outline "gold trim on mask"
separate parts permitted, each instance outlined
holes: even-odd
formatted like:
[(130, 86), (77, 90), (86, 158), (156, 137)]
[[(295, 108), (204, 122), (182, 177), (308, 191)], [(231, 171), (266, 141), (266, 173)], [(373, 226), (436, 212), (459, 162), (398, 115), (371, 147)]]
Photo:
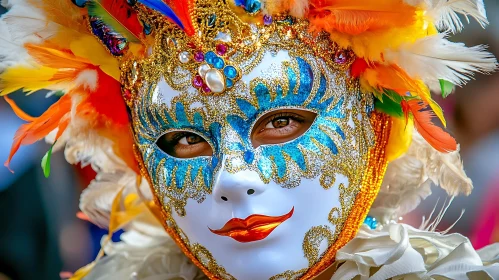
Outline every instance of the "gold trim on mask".
[[(305, 273), (300, 279), (311, 279), (317, 276), (332, 265), (337, 251), (354, 238), (364, 221), (379, 191), (384, 175), (386, 171), (387, 163), (385, 152), (391, 127), (391, 118), (383, 113), (373, 112), (371, 118), (372, 129), (375, 135), (375, 144), (370, 150), (368, 154), (368, 161), (367, 166), (363, 173), (362, 187), (356, 197), (349, 214), (345, 221), (337, 239), (317, 263), (307, 270), (305, 269), (295, 272), (287, 271), (272, 278), (276, 279), (290, 279), (288, 276), (293, 278), (300, 274)], [(160, 221), (167, 232), (173, 239), (188, 258), (210, 279), (236, 279), (225, 271), (225, 269), (219, 266), (210, 254), (204, 254), (207, 259), (208, 267), (202, 264), (190, 247), (202, 248), (199, 244), (190, 245), (186, 235), (180, 236), (181, 229), (176, 228), (175, 223), (172, 223), (171, 210), (165, 209), (162, 204), (155, 190), (147, 170), (145, 166), (139, 149), (135, 145), (135, 154), (140, 166), (141, 173), (148, 181), (154, 196), (155, 208), (151, 210)], [(211, 271), (216, 271), (217, 276)]]

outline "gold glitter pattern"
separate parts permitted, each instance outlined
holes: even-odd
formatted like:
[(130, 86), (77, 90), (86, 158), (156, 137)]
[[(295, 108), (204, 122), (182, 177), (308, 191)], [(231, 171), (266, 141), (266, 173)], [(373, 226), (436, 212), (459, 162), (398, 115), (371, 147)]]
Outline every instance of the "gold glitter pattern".
[[(348, 185), (340, 184), (340, 207), (332, 209), (328, 219), (332, 226), (321, 226), (310, 229), (304, 238), (303, 249), (310, 266), (295, 272), (287, 271), (270, 279), (309, 279), (315, 277), (332, 263), (337, 250), (353, 238), (363, 222), (378, 191), (386, 168), (385, 149), (390, 127), (388, 117), (374, 112), (369, 120), (368, 106), (372, 106), (372, 97), (359, 95), (359, 83), (349, 78), (348, 71), (354, 59), (351, 51), (341, 49), (324, 34), (312, 35), (308, 33), (308, 22), (277, 17), (271, 25), (251, 24), (241, 21), (222, 0), (197, 0), (191, 15), (198, 35), (189, 37), (173, 25), (156, 17), (148, 17), (147, 21), (156, 28), (155, 45), (148, 58), (142, 60), (124, 59), (122, 66), (122, 82), (127, 103), (132, 110), (137, 156), (141, 163), (142, 175), (148, 179), (154, 192), (157, 206), (166, 230), (189, 258), (211, 279), (235, 279), (218, 265), (210, 252), (200, 244), (191, 244), (172, 216), (172, 211), (183, 217), (188, 198), (202, 203), (211, 192), (212, 177), (220, 168), (221, 159), (203, 158), (196, 162), (186, 162), (175, 166), (155, 146), (155, 141), (163, 134), (180, 129), (198, 133), (206, 139), (216, 154), (225, 156), (227, 171), (234, 173), (244, 170), (255, 170), (264, 182), (274, 181), (287, 189), (299, 186), (302, 178), (319, 178), (322, 188), (327, 189), (334, 187), (338, 173), (348, 178)], [(290, 108), (311, 110), (321, 117), (316, 123), (316, 131), (306, 144), (295, 144), (304, 161), (297, 160), (297, 153), (288, 153), (283, 145), (276, 145), (281, 151), (270, 158), (270, 168), (264, 173), (256, 160), (264, 157), (264, 151), (256, 150), (253, 155), (255, 161), (248, 160), (245, 151), (232, 149), (224, 143), (244, 143), (249, 137), (253, 124), (245, 130), (230, 124), (229, 119), (240, 118), (244, 124), (275, 109)], [(227, 53), (216, 55), (225, 65), (234, 66), (236, 74), (232, 88), (225, 84), (223, 92), (211, 93), (193, 85), (203, 63), (194, 58), (195, 53), (216, 53), (220, 43), (227, 47)], [(269, 54), (274, 58), (285, 51), (291, 59), (273, 65), (247, 84), (242, 78), (256, 69)], [(258, 92), (266, 89), (274, 107), (265, 105), (257, 98)], [(310, 85), (305, 99), (298, 103), (288, 101), (298, 96), (304, 96), (302, 89), (308, 81)], [(305, 63), (310, 67), (311, 81), (303, 80)], [(326, 145), (320, 135), (326, 135), (335, 144)], [(325, 241), (328, 246), (327, 252), (320, 254), (320, 245)], [(247, 112), (252, 107), (259, 112), (250, 118)], [(214, 134), (224, 138), (218, 143)], [(216, 123), (221, 124), (218, 130), (212, 127)], [(288, 100), (284, 106), (277, 100)], [(322, 92), (320, 99), (315, 98), (318, 92)], [(323, 112), (337, 112), (328, 115)], [(215, 14), (215, 20), (209, 20)]]

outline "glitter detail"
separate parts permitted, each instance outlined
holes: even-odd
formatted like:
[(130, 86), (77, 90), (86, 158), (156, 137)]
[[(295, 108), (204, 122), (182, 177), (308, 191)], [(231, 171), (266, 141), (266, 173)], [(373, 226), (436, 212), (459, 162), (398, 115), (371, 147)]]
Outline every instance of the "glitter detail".
[[(158, 33), (157, 45), (149, 58), (139, 63), (139, 77), (133, 85), (129, 77), (129, 63), (124, 62), (123, 87), (132, 90), (135, 101), (130, 105), (133, 116), (133, 125), (143, 173), (150, 181), (166, 229), (192, 261), (202, 269), (209, 278), (231, 279), (221, 267), (212, 264), (207, 254), (195, 255), (193, 246), (171, 217), (171, 210), (185, 216), (185, 203), (201, 203), (211, 192), (212, 176), (219, 168), (222, 156), (226, 154), (230, 172), (245, 170), (256, 171), (265, 182), (276, 181), (284, 188), (296, 187), (302, 178), (319, 178), (324, 189), (331, 188), (338, 172), (346, 176), (351, 184), (346, 188), (340, 188), (340, 201), (342, 205), (330, 213), (330, 222), (339, 225), (333, 234), (334, 241), (321, 260), (312, 266), (293, 272), (287, 271), (286, 275), (303, 275), (306, 279), (316, 275), (332, 262), (336, 251), (353, 237), (362, 223), (376, 193), (384, 171), (380, 166), (386, 164), (383, 153), (386, 142), (381, 141), (368, 153), (372, 143), (371, 126), (364, 108), (372, 106), (365, 96), (358, 100), (358, 82), (350, 80), (346, 73), (354, 58), (348, 51), (346, 64), (334, 63), (334, 55), (340, 48), (326, 37), (315, 37), (307, 33), (307, 22), (276, 17), (270, 25), (253, 27), (243, 23), (226, 8), (222, 1), (199, 0), (202, 11), (192, 11), (192, 18), (201, 13), (204, 18), (194, 22), (202, 34), (197, 50), (213, 54), (212, 61), (216, 56), (216, 39), (221, 31), (228, 32), (224, 22), (231, 22), (229, 49), (224, 57), (225, 67), (222, 71), (228, 86), (228, 77), (224, 70), (230, 65), (236, 68), (239, 79), (260, 64), (266, 54), (276, 54), (282, 50), (288, 51), (291, 59), (288, 64), (278, 65), (274, 74), (270, 70), (249, 84), (237, 79), (224, 95), (214, 96), (193, 89), (193, 81), (198, 73), (200, 63), (194, 59), (185, 64), (180, 63), (177, 54), (187, 49), (191, 39), (162, 22), (163, 26), (154, 26)], [(287, 151), (281, 144), (264, 154), (264, 149), (253, 149), (244, 142), (252, 128), (237, 129), (229, 123), (228, 116), (236, 123), (249, 122), (275, 108), (290, 108), (310, 110), (320, 115), (311, 133), (297, 139), (294, 151)], [(169, 157), (155, 147), (155, 139), (175, 128), (199, 133), (208, 140), (214, 152), (212, 157), (182, 160)], [(153, 93), (158, 91), (157, 84), (161, 81), (179, 93), (169, 104), (151, 103)], [(379, 122), (385, 128), (386, 122), (373, 112), (372, 119), (378, 142), (386, 132), (379, 132)], [(206, 21), (214, 11), (218, 11), (212, 24)], [(346, 120), (353, 120), (356, 126), (348, 126)], [(194, 103), (200, 103), (202, 108), (192, 108)], [(247, 152), (255, 154), (253, 160)], [(247, 38), (241, 34), (251, 34)]]

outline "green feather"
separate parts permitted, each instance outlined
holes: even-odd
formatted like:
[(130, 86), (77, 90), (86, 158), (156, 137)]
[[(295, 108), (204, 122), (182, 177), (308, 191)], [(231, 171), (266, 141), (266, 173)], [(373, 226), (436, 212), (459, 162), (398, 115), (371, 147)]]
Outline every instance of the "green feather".
[(139, 38), (138, 38), (122, 24), (109, 12), (106, 9), (100, 2), (99, 0), (94, 1), (88, 1), (87, 6), (89, 15), (98, 18), (105, 24), (115, 32), (122, 36), (130, 42), (137, 43), (141, 42)]
[(51, 169), (50, 164), (51, 166), (51, 159), (53, 148), (55, 144), (55, 142), (44, 156), (41, 163), (42, 169), (45, 177), (48, 178), (50, 175)]
[(454, 91), (455, 85), (448, 81), (441, 79), (439, 80), (441, 89), (442, 97), (445, 98), (447, 97)]
[[(404, 114), (401, 105), (401, 103), (404, 98), (394, 91), (386, 89), (381, 93), (375, 94), (376, 99), (375, 100), (375, 109), (379, 111), (387, 114), (391, 116), (403, 118)], [(378, 95), (382, 95), (382, 98), (379, 98)]]
[(385, 98), (382, 102), (378, 99), (375, 100), (375, 109), (388, 115), (395, 117), (403, 118), (404, 116), (401, 105), (400, 104), (395, 102), (389, 98)]

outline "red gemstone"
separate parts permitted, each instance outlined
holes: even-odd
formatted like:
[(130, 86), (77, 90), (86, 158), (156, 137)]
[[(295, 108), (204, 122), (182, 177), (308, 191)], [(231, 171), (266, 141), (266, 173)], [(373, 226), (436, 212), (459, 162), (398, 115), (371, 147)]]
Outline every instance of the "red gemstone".
[(204, 84), (202, 77), (200, 75), (196, 75), (193, 80), (193, 83), (194, 87), (198, 88), (203, 86), (203, 82)]
[(127, 89), (125, 89), (123, 95), (124, 99), (128, 101), (131, 100), (132, 96), (131, 91)]
[(187, 45), (188, 47), (192, 49), (196, 49), (197, 48), (195, 44), (191, 42), (190, 41)]
[(216, 52), (220, 55), (224, 55), (226, 54), (228, 49), (227, 46), (228, 45), (222, 44), (218, 44), (216, 47)]
[(211, 90), (208, 86), (207, 84), (203, 84), (202, 86), (202, 90), (206, 93), (210, 93), (211, 91)]

